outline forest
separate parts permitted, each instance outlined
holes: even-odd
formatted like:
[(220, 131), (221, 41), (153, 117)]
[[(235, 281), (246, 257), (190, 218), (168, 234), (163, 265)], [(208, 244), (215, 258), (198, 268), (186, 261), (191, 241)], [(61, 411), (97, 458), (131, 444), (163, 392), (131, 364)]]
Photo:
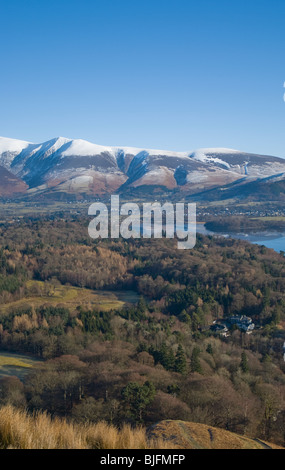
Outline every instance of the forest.
[(229, 216), (227, 217), (217, 217), (213, 219), (206, 222), (205, 227), (209, 230), (215, 232), (221, 232), (226, 231), (234, 233), (237, 232), (250, 233), (263, 232), (267, 231), (272, 232), (284, 232), (285, 228), (285, 217), (263, 217), (250, 218), (246, 216)]
[[(285, 364), (282, 350), (285, 339), (285, 264), (283, 254), (244, 241), (198, 235), (195, 249), (178, 251), (176, 241), (167, 239), (93, 240), (88, 236), (88, 218), (74, 215), (60, 218), (49, 216), (24, 219), (0, 224), (0, 351), (26, 354), (40, 359), (23, 381), (15, 376), (0, 376), (0, 406), (10, 405), (29, 412), (44, 411), (77, 423), (105, 421), (116, 426), (143, 424), (148, 426), (163, 419), (180, 419), (205, 424), (284, 445), (285, 433)], [(215, 321), (227, 318), (232, 315), (247, 315), (257, 327), (250, 335), (233, 326), (227, 338), (213, 333), (211, 327)], [(135, 292), (138, 300), (109, 304), (108, 295), (95, 302), (96, 293), (123, 292)]]

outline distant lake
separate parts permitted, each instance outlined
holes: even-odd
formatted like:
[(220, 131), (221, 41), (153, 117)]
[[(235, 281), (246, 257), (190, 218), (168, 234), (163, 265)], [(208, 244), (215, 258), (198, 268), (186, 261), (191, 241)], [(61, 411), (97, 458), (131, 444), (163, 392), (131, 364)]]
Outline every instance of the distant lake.
[(214, 232), (210, 231), (205, 228), (204, 224), (197, 224), (197, 232), (206, 235), (218, 235), (223, 236), (227, 238), (229, 237), (237, 239), (249, 241), (249, 242), (254, 244), (263, 245), (269, 248), (273, 249), (278, 252), (283, 251), (285, 252), (285, 233), (268, 232), (264, 232), (255, 234), (229, 233), (224, 233)]
[[(283, 251), (285, 252), (285, 233), (262, 232), (255, 234), (250, 234), (223, 232), (213, 232), (206, 229), (204, 223), (197, 223), (196, 228), (197, 233), (205, 235), (218, 236), (222, 236), (226, 238), (232, 238), (249, 241), (251, 243), (262, 245), (266, 246), (267, 248), (271, 248), (278, 252)], [(180, 229), (187, 231), (188, 228), (187, 225), (184, 227), (178, 226), (175, 230)], [(138, 232), (141, 230), (141, 226), (133, 226)], [(163, 229), (165, 230), (165, 225), (163, 225)], [(150, 226), (146, 226), (147, 229)]]
[(285, 252), (285, 236), (283, 233), (282, 235), (277, 237), (278, 238), (265, 238), (259, 239), (258, 237), (257, 241), (254, 236), (252, 240), (248, 240), (253, 243), (266, 246), (266, 247), (271, 248), (278, 252), (283, 251)]

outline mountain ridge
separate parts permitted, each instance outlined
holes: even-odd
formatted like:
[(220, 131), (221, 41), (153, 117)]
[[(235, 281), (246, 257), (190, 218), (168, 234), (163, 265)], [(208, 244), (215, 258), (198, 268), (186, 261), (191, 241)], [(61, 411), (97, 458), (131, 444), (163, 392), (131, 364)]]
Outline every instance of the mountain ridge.
[(118, 191), (122, 192), (129, 188), (147, 187), (154, 188), (158, 186), (170, 191), (179, 189), (183, 194), (194, 194), (235, 183), (242, 184), (285, 174), (285, 159), (278, 157), (249, 153), (237, 150), (224, 148), (202, 148), (186, 152), (180, 152), (130, 147), (119, 147), (98, 145), (82, 139), (71, 139), (64, 137), (57, 137), (42, 143), (33, 143), (21, 140), (0, 137), (0, 165), (24, 183), (27, 194), (74, 193), (72, 194), (99, 195)]

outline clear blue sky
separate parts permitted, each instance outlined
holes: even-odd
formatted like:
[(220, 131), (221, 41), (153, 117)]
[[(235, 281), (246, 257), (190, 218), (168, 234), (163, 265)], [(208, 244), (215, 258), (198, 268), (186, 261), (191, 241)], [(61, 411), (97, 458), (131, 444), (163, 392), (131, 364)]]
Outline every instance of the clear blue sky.
[(279, 0), (131, 0), (0, 0), (0, 135), (38, 142), (58, 136), (81, 138), (103, 145), (119, 145), (176, 150), (190, 150), (201, 147), (227, 147), (256, 152), (285, 156), (285, 104), (283, 100), (285, 75), (285, 0)]

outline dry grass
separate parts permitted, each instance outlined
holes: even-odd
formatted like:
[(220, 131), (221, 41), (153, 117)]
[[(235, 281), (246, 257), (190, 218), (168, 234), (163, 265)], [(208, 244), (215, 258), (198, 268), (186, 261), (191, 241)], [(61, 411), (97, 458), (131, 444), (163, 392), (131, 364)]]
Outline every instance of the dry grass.
[(158, 438), (163, 436), (165, 440), (182, 449), (263, 449), (265, 448), (278, 449), (282, 448), (272, 443), (267, 443), (258, 439), (252, 439), (228, 431), (203, 424), (173, 420), (165, 420), (152, 427), (150, 434), (153, 438)]
[(125, 425), (119, 430), (115, 427), (103, 422), (93, 425), (79, 425), (68, 423), (66, 420), (57, 418), (53, 419), (45, 413), (37, 413), (32, 416), (27, 413), (18, 410), (8, 405), (0, 409), (0, 448), (5, 449), (113, 449), (172, 449), (176, 447), (159, 438), (147, 439), (145, 428), (139, 427), (133, 430), (130, 426)]
[(128, 425), (124, 425), (120, 430), (113, 426), (103, 422), (82, 425), (70, 423), (63, 419), (58, 418), (52, 419), (47, 413), (37, 413), (33, 415), (18, 410), (8, 405), (0, 408), (0, 449), (111, 449), (218, 449), (261, 449), (265, 448), (280, 449), (277, 445), (265, 443), (257, 439), (251, 439), (227, 431), (202, 424), (168, 420), (160, 422), (147, 433), (144, 427), (132, 428)]
[[(48, 295), (45, 291), (45, 284), (41, 281), (30, 280), (26, 282), (25, 286), (27, 289), (27, 295), (22, 299), (6, 303), (0, 306), (0, 313), (4, 315), (16, 310), (27, 308), (32, 306), (36, 308), (40, 307), (43, 305), (52, 305), (56, 306), (60, 304), (60, 306), (68, 308), (75, 308), (80, 305), (86, 308), (95, 308), (101, 311), (108, 311), (122, 308), (128, 302), (134, 303), (139, 300), (139, 296), (135, 292), (121, 291), (106, 291), (94, 290), (77, 287), (61, 285), (50, 289), (50, 293)], [(37, 287), (39, 291), (36, 295), (33, 292), (33, 288)]]

